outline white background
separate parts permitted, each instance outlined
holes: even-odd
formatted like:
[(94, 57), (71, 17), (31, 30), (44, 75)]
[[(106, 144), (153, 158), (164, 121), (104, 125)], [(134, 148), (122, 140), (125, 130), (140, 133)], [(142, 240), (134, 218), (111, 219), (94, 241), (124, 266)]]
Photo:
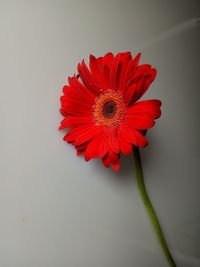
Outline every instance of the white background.
[(134, 54), (142, 50), (142, 62), (151, 64), (159, 70), (157, 78), (144, 98), (157, 98), (163, 100), (162, 117), (148, 134), (150, 146), (142, 151), (144, 171), (147, 188), (158, 214), (171, 250), (179, 266), (200, 266), (200, 218), (199, 197), (200, 179), (199, 175), (200, 153), (199, 101), (200, 38), (200, 25), (194, 23), (193, 18), (200, 15), (200, 2), (195, 0), (145, 1), (106, 0), (100, 1), (85, 0), (73, 1), (27, 1), (0, 1), (0, 267), (147, 267), (168, 266), (160, 248), (148, 217), (141, 201), (135, 181), (134, 165), (132, 157), (123, 158), (120, 172), (116, 174), (111, 170), (104, 168), (98, 159), (87, 163), (81, 158), (76, 157), (74, 148), (62, 141), (63, 133), (56, 131), (62, 118), (59, 112), (59, 99), (62, 87), (67, 81), (67, 77), (76, 73), (76, 66), (83, 58), (87, 60), (90, 53), (100, 56), (111, 50), (115, 53), (130, 50)]

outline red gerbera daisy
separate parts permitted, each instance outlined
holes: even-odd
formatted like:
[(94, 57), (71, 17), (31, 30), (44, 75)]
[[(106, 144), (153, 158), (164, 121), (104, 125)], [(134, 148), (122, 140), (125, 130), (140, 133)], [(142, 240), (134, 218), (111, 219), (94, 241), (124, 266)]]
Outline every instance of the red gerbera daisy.
[(78, 74), (68, 78), (69, 84), (63, 87), (63, 96), (61, 96), (61, 113), (64, 117), (58, 130), (67, 128), (71, 128), (64, 137), (64, 141), (70, 143), (76, 147), (78, 156), (83, 153), (87, 161), (93, 158), (101, 158), (105, 167), (112, 166), (115, 171), (119, 170), (121, 152), (126, 155), (131, 153), (133, 145), (139, 147), (144, 147), (149, 143), (144, 136), (146, 130), (154, 126), (155, 120), (160, 117), (160, 110), (161, 102), (158, 100), (146, 100), (137, 102), (140, 97), (144, 94), (156, 76), (156, 69), (147, 64), (138, 65), (140, 57), (140, 53), (133, 59), (130, 52), (119, 53), (115, 56), (111, 53), (107, 53), (104, 57), (97, 57), (90, 55), (89, 69), (83, 60), (78, 66)]

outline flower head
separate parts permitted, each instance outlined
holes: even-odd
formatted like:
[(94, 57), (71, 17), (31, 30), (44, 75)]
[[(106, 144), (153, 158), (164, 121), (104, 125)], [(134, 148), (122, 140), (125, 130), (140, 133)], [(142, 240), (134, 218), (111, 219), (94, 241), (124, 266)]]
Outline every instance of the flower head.
[(77, 155), (84, 154), (85, 160), (89, 160), (93, 158), (101, 158), (105, 167), (112, 166), (115, 171), (119, 170), (120, 162), (120, 154), (122, 153), (126, 155), (130, 154), (132, 150), (132, 145), (139, 147), (144, 147), (149, 143), (143, 134), (148, 129), (155, 125), (155, 119), (159, 118), (161, 113), (160, 110), (161, 102), (158, 100), (148, 100), (138, 101), (146, 91), (156, 76), (156, 69), (147, 64), (139, 65), (140, 53), (133, 59), (130, 52), (116, 54), (108, 53), (104, 56), (96, 58), (95, 56), (90, 55), (89, 67), (85, 64), (84, 60), (78, 64), (78, 74), (68, 78), (69, 84), (63, 87), (63, 94), (61, 97), (61, 113), (64, 117), (60, 125), (59, 130), (67, 128), (71, 129), (66, 134), (63, 139), (76, 147)]

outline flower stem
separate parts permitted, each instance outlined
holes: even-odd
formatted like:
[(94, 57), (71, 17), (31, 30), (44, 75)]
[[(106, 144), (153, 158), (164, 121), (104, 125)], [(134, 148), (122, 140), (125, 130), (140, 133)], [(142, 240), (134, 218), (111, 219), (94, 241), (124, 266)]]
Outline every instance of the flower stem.
[(136, 170), (136, 174), (138, 187), (144, 204), (148, 213), (155, 230), (157, 236), (163, 251), (171, 267), (176, 267), (175, 261), (174, 260), (170, 252), (166, 241), (161, 227), (156, 214), (153, 207), (150, 199), (147, 193), (144, 181), (143, 175), (142, 164), (140, 154), (138, 147), (133, 146), (133, 153), (135, 162)]

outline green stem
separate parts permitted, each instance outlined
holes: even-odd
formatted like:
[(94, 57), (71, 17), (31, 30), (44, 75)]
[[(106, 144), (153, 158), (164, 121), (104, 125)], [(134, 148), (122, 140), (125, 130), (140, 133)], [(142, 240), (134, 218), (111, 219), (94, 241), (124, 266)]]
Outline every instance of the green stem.
[(166, 241), (162, 230), (156, 214), (153, 207), (151, 203), (151, 201), (147, 193), (144, 182), (142, 167), (142, 164), (139, 150), (137, 147), (133, 146), (133, 153), (135, 162), (136, 170), (136, 174), (138, 187), (144, 204), (149, 215), (152, 223), (153, 225), (159, 241), (163, 251), (171, 267), (176, 267), (175, 261), (174, 261), (170, 252)]

